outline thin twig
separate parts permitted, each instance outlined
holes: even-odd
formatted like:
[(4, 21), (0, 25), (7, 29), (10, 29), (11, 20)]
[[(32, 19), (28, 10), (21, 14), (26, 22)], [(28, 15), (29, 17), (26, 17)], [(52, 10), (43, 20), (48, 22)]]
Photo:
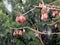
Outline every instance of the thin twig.
[(52, 26), (58, 22), (60, 22), (60, 19), (55, 22), (51, 24), (47, 24), (48, 26)]
[(36, 7), (35, 7), (31, 9), (22, 15), (25, 15), (31, 11), (35, 10)]
[(12, 11), (14, 12), (21, 15), (21, 14), (24, 15), (28, 14), (29, 12), (35, 10), (36, 7), (35, 7), (31, 9), (30, 10), (23, 14), (22, 13), (15, 10)]
[(22, 13), (15, 10), (12, 11), (20, 15), (24, 15)]
[(52, 3), (48, 3), (50, 4), (54, 3), (60, 0), (55, 0), (57, 1), (53, 1)]

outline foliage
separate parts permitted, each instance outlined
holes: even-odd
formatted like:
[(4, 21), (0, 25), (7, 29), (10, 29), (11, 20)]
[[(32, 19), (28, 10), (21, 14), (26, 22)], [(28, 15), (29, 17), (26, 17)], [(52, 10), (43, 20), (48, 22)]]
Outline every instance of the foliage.
[[(38, 8), (28, 13), (28, 14), (25, 15), (26, 18), (28, 20), (24, 24), (18, 23), (15, 21), (16, 16), (19, 15), (17, 12), (20, 12), (24, 14), (25, 12), (27, 12), (28, 10), (32, 9), (34, 6), (39, 4), (40, 0), (26, 0), (26, 3), (24, 4), (22, 0), (10, 0), (10, 1), (8, 0), (9, 2), (12, 2), (12, 7), (13, 7), (13, 10), (12, 13), (10, 12), (8, 14), (6, 9), (2, 1), (0, 1), (0, 45), (41, 45), (40, 41), (38, 40), (38, 38), (35, 36), (35, 34), (31, 31), (29, 29), (25, 29), (27, 31), (22, 36), (20, 36), (19, 35), (15, 37), (15, 36), (13, 36), (13, 33), (16, 29), (15, 30), (10, 28), (20, 28), (20, 27), (25, 27), (26, 26), (32, 27), (34, 29), (38, 28), (39, 31), (43, 31), (43, 29), (46, 29), (43, 27), (45, 23), (46, 24), (46, 23), (53, 23), (51, 21), (49, 22), (49, 20), (47, 22), (40, 22), (40, 11), (39, 8)], [(57, 40), (57, 41), (55, 39), (57, 39), (56, 37), (55, 39), (52, 38), (52, 39), (50, 40), (50, 43), (51, 41), (53, 42), (53, 44), (55, 45), (55, 43), (57, 42), (57, 43), (59, 43), (59, 40)], [(45, 3), (49, 3), (52, 2), (53, 0), (46, 0), (46, 1), (44, 0)], [(55, 35), (55, 36), (52, 36), (52, 37), (55, 37), (55, 36), (57, 37), (59, 37), (59, 35), (58, 36)], [(52, 29), (55, 29), (55, 28), (53, 28), (53, 26), (52, 26)], [(60, 3), (56, 3), (56, 4), (60, 4)], [(17, 11), (17, 12), (14, 12), (14, 11)], [(54, 42), (54, 41), (56, 41), (56, 42)], [(56, 45), (58, 45), (58, 44), (56, 44)], [(49, 45), (49, 44), (46, 44)], [(31, 23), (31, 22), (33, 22)], [(19, 30), (18, 31), (19, 31)], [(45, 39), (46, 40), (46, 39)], [(48, 41), (49, 41), (49, 40)], [(53, 41), (52, 40), (53, 40)]]

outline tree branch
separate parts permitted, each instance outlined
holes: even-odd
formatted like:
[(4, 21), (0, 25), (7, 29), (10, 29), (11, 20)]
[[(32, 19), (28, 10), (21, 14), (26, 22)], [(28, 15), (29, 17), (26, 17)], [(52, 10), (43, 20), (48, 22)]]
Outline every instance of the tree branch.
[[(41, 35), (44, 34), (49, 34), (47, 33), (38, 31), (29, 27), (23, 27), (19, 28), (9, 28), (12, 29), (20, 29), (27, 28), (34, 32), (35, 33), (39, 34), (41, 36), (37, 36), (37, 37), (41, 43), (43, 45), (45, 45), (43, 41), (42, 40)], [(51, 33), (52, 35), (55, 34), (60, 34), (60, 32), (56, 33)]]
[(37, 36), (37, 37), (41, 43), (43, 45), (45, 45), (41, 37), (41, 35)]
[[(43, 34), (47, 35), (45, 34), (49, 34), (47, 33), (38, 31), (29, 27), (23, 27), (19, 28), (9, 28), (12, 29), (20, 29), (27, 28), (34, 32), (35, 33), (43, 35), (41, 34)], [(60, 32), (56, 33), (50, 33), (53, 34), (60, 34)]]
[(36, 7), (35, 7), (31, 9), (22, 15), (25, 15), (31, 11), (35, 10)]
[(51, 3), (48, 4), (50, 4), (54, 3), (60, 0), (57, 0)]

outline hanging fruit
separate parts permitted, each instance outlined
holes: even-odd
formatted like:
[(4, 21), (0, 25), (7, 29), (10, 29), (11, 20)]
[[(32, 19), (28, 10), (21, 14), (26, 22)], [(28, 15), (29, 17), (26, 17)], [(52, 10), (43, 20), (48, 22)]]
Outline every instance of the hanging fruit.
[(19, 34), (20, 37), (21, 35), (22, 37), (23, 33), (20, 29)]
[(55, 4), (53, 2), (51, 5), (51, 8), (55, 8)]
[(56, 9), (55, 14), (58, 15), (58, 11)]
[(48, 19), (48, 15), (49, 14), (46, 13), (42, 14), (41, 19), (41, 20), (45, 20)]
[(23, 32), (25, 32), (25, 29), (23, 29)]
[(27, 20), (26, 19), (25, 16), (21, 15), (16, 17), (16, 22), (23, 23)]
[(60, 17), (60, 12), (58, 14)]
[(16, 17), (16, 22), (19, 22), (19, 16)]
[(43, 14), (41, 17), (42, 22), (44, 19)]
[(18, 35), (18, 31), (16, 31), (16, 35)]
[(13, 32), (13, 36), (17, 35), (16, 34), (16, 32)]
[(13, 34), (13, 36), (17, 36), (18, 35), (18, 31), (14, 31)]
[(19, 17), (20, 23), (24, 23), (26, 20), (27, 19), (23, 16), (21, 16)]
[(48, 14), (46, 12), (44, 15), (44, 19), (47, 19), (48, 18)]
[(46, 8), (42, 8), (41, 13), (42, 14), (44, 14), (46, 12)]
[(55, 11), (53, 11), (52, 15), (54, 18), (55, 14)]
[(41, 3), (39, 3), (39, 7), (42, 8), (43, 8), (43, 4)]

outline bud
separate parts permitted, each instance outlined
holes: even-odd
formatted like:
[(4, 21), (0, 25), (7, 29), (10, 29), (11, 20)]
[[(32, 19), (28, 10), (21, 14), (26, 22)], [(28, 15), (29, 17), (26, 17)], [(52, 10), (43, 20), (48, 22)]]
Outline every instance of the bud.
[(21, 37), (23, 33), (20, 29), (19, 34)]

